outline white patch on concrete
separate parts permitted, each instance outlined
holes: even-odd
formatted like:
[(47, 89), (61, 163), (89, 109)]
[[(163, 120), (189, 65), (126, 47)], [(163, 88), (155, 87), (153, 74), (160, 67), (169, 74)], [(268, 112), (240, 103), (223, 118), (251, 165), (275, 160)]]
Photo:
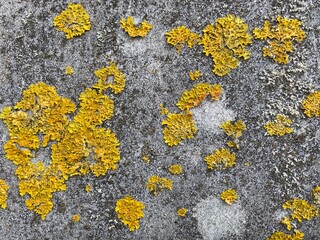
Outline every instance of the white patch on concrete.
[(221, 200), (211, 196), (206, 199), (199, 202), (194, 209), (194, 217), (196, 217), (198, 222), (198, 230), (202, 235), (204, 239), (209, 240), (217, 240), (223, 238), (228, 238), (235, 235), (239, 236), (243, 233), (245, 229), (246, 219), (246, 213), (241, 207), (240, 203), (238, 202), (230, 206), (225, 203)]
[(211, 133), (216, 134), (222, 133), (222, 131), (219, 127), (222, 123), (228, 120), (232, 121), (235, 120), (236, 114), (230, 109), (226, 108), (224, 101), (223, 102), (223, 99), (219, 101), (209, 101), (207, 100), (203, 102), (200, 106), (192, 109), (191, 111), (194, 115), (194, 118), (196, 122), (197, 128), (199, 131), (203, 131)]

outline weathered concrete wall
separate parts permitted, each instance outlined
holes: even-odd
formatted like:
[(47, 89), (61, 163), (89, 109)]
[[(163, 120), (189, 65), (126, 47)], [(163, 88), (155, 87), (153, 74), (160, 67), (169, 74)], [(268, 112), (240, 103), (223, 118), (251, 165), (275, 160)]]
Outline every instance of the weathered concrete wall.
[[(21, 99), (22, 91), (32, 83), (42, 81), (55, 87), (60, 95), (70, 98), (77, 104), (79, 93), (97, 81), (93, 71), (115, 61), (128, 80), (123, 94), (113, 96), (115, 103), (115, 115), (104, 126), (109, 127), (116, 133), (121, 145), (121, 158), (117, 169), (98, 179), (92, 175), (71, 178), (67, 183), (67, 191), (57, 192), (53, 196), (54, 209), (43, 222), (33, 211), (27, 210), (23, 197), (19, 196), (18, 181), (14, 174), (16, 166), (5, 157), (3, 147), (8, 138), (7, 127), (1, 121), (1, 151), (0, 178), (6, 180), (10, 187), (7, 208), (0, 211), (0, 239), (261, 239), (265, 239), (277, 230), (285, 230), (279, 222), (285, 213), (280, 206), (287, 200), (296, 197), (312, 201), (311, 191), (319, 182), (320, 163), (319, 158), (319, 118), (305, 118), (300, 103), (311, 90), (319, 89), (320, 58), (319, 46), (320, 2), (315, 0), (263, 1), (226, 0), (216, 1), (130, 1), (82, 1), (91, 18), (92, 29), (80, 37), (68, 40), (52, 24), (53, 18), (68, 6), (64, 1), (12, 0), (0, 2), (0, 107), (13, 106)], [(183, 48), (179, 55), (174, 48), (166, 43), (164, 33), (182, 24), (199, 33), (209, 23), (228, 14), (234, 14), (242, 18), (251, 28), (261, 27), (266, 19), (274, 20), (278, 15), (301, 20), (303, 28), (307, 34), (306, 40), (296, 45), (287, 65), (282, 65), (262, 56), (262, 47), (265, 43), (258, 41), (248, 47), (251, 53), (250, 59), (241, 62), (239, 67), (223, 78), (212, 74), (212, 60), (204, 55), (200, 46)], [(168, 147), (163, 140), (159, 103), (163, 103), (171, 111), (177, 111), (175, 104), (184, 90), (191, 88), (195, 84), (188, 80), (188, 72), (200, 69), (204, 74), (200, 82), (220, 83), (224, 89), (223, 98), (218, 103), (206, 102), (194, 110), (198, 131), (195, 137), (176, 147)], [(241, 139), (241, 150), (237, 152), (237, 164), (232, 168), (222, 171), (207, 171), (204, 157), (218, 148), (225, 146), (226, 137), (218, 125), (228, 119), (242, 119), (248, 127)], [(114, 211), (115, 201), (129, 194), (146, 205), (145, 216), (140, 222), (140, 229), (131, 233), (119, 220)], [(263, 124), (279, 113), (287, 114), (293, 119), (295, 132), (283, 137), (266, 136)], [(145, 38), (135, 39), (129, 37), (119, 26), (120, 19), (130, 15), (139, 20), (145, 19), (153, 24), (153, 29)], [(155, 198), (145, 187), (146, 181), (152, 175), (164, 176), (174, 180), (173, 190), (160, 192)], [(318, 239), (320, 219), (316, 218), (296, 225), (305, 234), (305, 239)], [(219, 194), (227, 188), (235, 188), (239, 196), (237, 203), (229, 208), (219, 200)], [(171, 176), (166, 169), (172, 163), (180, 163), (184, 169), (183, 175)], [(186, 207), (189, 211), (185, 218), (180, 218), (175, 211), (180, 207)], [(37, 159), (50, 159), (49, 149), (37, 153)], [(73, 66), (75, 73), (71, 76), (64, 75), (64, 70), (67, 65)], [(140, 159), (144, 153), (152, 157), (148, 165)], [(72, 214), (80, 214), (80, 222), (75, 223), (71, 220)], [(88, 193), (84, 189), (87, 184), (93, 184), (93, 190)], [(243, 164), (247, 162), (252, 163), (248, 168)]]

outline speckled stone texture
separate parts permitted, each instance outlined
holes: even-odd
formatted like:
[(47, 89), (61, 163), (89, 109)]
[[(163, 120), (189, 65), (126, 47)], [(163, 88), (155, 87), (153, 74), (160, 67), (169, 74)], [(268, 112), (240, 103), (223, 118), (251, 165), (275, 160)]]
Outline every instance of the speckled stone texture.
[[(10, 185), (7, 208), (0, 211), (0, 239), (137, 239), (164, 240), (237, 239), (250, 240), (265, 239), (277, 230), (286, 231), (279, 221), (286, 214), (281, 207), (284, 202), (295, 197), (312, 201), (311, 190), (320, 183), (320, 159), (319, 149), (320, 141), (319, 118), (305, 118), (300, 104), (310, 91), (319, 89), (320, 63), (319, 41), (320, 21), (320, 2), (316, 0), (257, 0), (185, 1), (169, 0), (105, 1), (99, 0), (81, 1), (91, 18), (92, 29), (79, 37), (67, 41), (62, 32), (58, 32), (52, 23), (54, 17), (67, 7), (67, 1), (9, 0), (0, 2), (0, 110), (6, 106), (13, 106), (21, 99), (22, 93), (30, 84), (42, 81), (55, 87), (60, 95), (71, 99), (78, 104), (78, 96), (84, 89), (93, 85), (97, 79), (92, 72), (114, 61), (125, 75), (127, 82), (124, 92), (118, 95), (110, 94), (115, 102), (115, 115), (102, 126), (112, 128), (121, 142), (121, 158), (116, 171), (109, 172), (106, 176), (97, 178), (92, 175), (71, 178), (67, 183), (67, 191), (55, 193), (53, 198), (54, 208), (44, 221), (33, 212), (28, 210), (18, 190), (18, 181), (14, 174), (16, 166), (5, 157), (3, 147), (9, 137), (6, 126), (1, 121), (0, 150), (1, 157), (0, 176)], [(206, 25), (227, 14), (234, 14), (240, 17), (248, 24), (251, 32), (255, 27), (261, 27), (265, 20), (275, 20), (277, 15), (301, 20), (308, 37), (302, 43), (294, 44), (294, 50), (287, 65), (280, 65), (262, 55), (263, 41), (254, 41), (248, 48), (252, 54), (249, 60), (240, 62), (239, 67), (223, 77), (217, 77), (212, 72), (212, 60), (204, 55), (200, 45), (191, 49), (184, 47), (179, 55), (173, 46), (166, 44), (165, 33), (182, 24), (199, 34)], [(189, 80), (188, 72), (200, 69), (203, 75), (198, 82), (220, 83), (224, 89), (222, 101), (214, 104), (208, 100), (193, 110), (198, 128), (196, 136), (175, 147), (168, 147), (163, 140), (159, 104), (163, 103), (171, 112), (179, 112), (175, 104), (184, 90), (190, 89), (195, 83)], [(207, 171), (203, 157), (226, 145), (227, 137), (218, 127), (221, 121), (241, 118), (248, 127), (240, 140), (241, 149), (237, 153), (237, 162), (234, 167), (221, 171)], [(131, 232), (118, 219), (114, 210), (116, 200), (129, 194), (145, 204), (145, 216), (140, 222), (140, 230)], [(283, 137), (269, 137), (262, 126), (265, 122), (273, 119), (279, 113), (287, 114), (293, 121), (294, 133)], [(153, 28), (145, 38), (131, 39), (120, 27), (120, 19), (131, 15), (138, 21), (146, 20), (153, 24)], [(174, 180), (173, 190), (160, 192), (155, 198), (145, 187), (147, 180), (152, 174)], [(319, 239), (320, 217), (296, 224), (297, 228), (304, 233), (307, 240)], [(220, 193), (228, 188), (235, 188), (240, 200), (232, 207), (224, 205), (219, 198)], [(182, 175), (171, 175), (166, 169), (172, 164), (182, 164), (184, 171)], [(43, 149), (37, 153), (37, 159), (50, 162), (50, 149)], [(182, 206), (189, 210), (185, 218), (179, 217), (176, 212)], [(63, 74), (67, 65), (74, 67), (75, 73), (71, 76)], [(141, 158), (142, 154), (150, 156), (151, 162), (147, 165)], [(81, 216), (80, 222), (73, 222), (71, 218), (75, 213)], [(92, 184), (92, 191), (88, 193), (84, 189), (87, 184)]]

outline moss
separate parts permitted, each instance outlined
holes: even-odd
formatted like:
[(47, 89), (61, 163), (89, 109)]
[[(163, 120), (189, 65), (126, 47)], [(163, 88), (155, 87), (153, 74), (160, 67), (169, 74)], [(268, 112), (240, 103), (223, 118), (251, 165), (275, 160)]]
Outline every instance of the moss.
[(291, 200), (289, 200), (285, 202), (282, 206), (285, 210), (286, 209), (292, 210), (291, 217), (291, 219), (295, 219), (300, 222), (302, 222), (303, 218), (305, 220), (309, 220), (313, 218), (317, 215), (317, 208), (313, 205), (309, 204), (306, 200), (293, 198), (295, 199)]
[(192, 89), (184, 91), (182, 94), (181, 98), (179, 100), (176, 104), (179, 109), (183, 111), (187, 111), (199, 105), (210, 95), (212, 100), (219, 100), (222, 94), (222, 89), (221, 85), (217, 84), (201, 83), (195, 85)]
[(175, 46), (178, 52), (180, 52), (182, 47), (186, 44), (187, 44), (189, 48), (191, 48), (200, 42), (201, 37), (197, 34), (191, 31), (191, 30), (184, 26), (180, 26), (178, 27), (173, 29), (169, 32), (166, 32), (166, 37), (167, 43)]
[(173, 181), (165, 178), (163, 178), (154, 175), (149, 178), (147, 183), (146, 188), (156, 196), (158, 192), (158, 191), (162, 191), (163, 189), (167, 189), (172, 190), (172, 187)]
[(220, 198), (228, 204), (231, 205), (238, 199), (238, 196), (235, 190), (233, 189), (228, 189), (224, 191), (220, 194)]
[(306, 115), (309, 117), (316, 117), (320, 116), (320, 91), (316, 91), (316, 92), (309, 94), (306, 98), (302, 103), (302, 108), (304, 111), (305, 115)]
[(72, 75), (74, 72), (73, 68), (71, 66), (67, 66), (65, 69), (65, 74), (68, 75)]
[(149, 32), (152, 28), (152, 24), (148, 23), (147, 21), (143, 21), (139, 26), (135, 26), (133, 18), (134, 17), (130, 16), (126, 19), (121, 19), (120, 24), (121, 22), (121, 28), (126, 32), (127, 32), (130, 37), (145, 37)]
[(4, 209), (7, 207), (7, 202), (6, 204), (7, 198), (7, 191), (9, 190), (9, 186), (7, 184), (4, 180), (0, 179), (0, 207)]
[(261, 29), (257, 28), (253, 29), (254, 38), (262, 40), (268, 40), (269, 46), (263, 47), (263, 55), (271, 58), (275, 61), (279, 63), (284, 64), (288, 63), (289, 59), (288, 53), (293, 51), (293, 40), (298, 41), (296, 42), (301, 42), (306, 36), (305, 32), (300, 28), (301, 22), (296, 19), (288, 19), (277, 15), (277, 19), (278, 25), (271, 27), (270, 21), (265, 21), (264, 25)]
[(300, 240), (304, 239), (304, 233), (300, 232), (299, 230), (295, 230), (295, 231), (296, 232), (291, 235), (289, 235), (283, 232), (278, 231), (272, 234), (272, 236), (270, 236), (270, 237), (266, 239), (269, 240)]
[(131, 196), (127, 196), (123, 198), (116, 201), (116, 205), (115, 209), (116, 213), (117, 211), (118, 217), (124, 224), (128, 226), (129, 230), (132, 231), (139, 229), (140, 225), (139, 224), (139, 219), (143, 218), (144, 214), (143, 210), (145, 209), (145, 205), (141, 202), (132, 198)]
[(207, 164), (209, 170), (218, 169), (218, 170), (222, 170), (232, 166), (235, 165), (236, 156), (235, 153), (231, 153), (228, 149), (223, 148), (219, 150), (218, 149), (214, 151), (216, 152), (212, 154), (205, 157), (205, 161)]
[(183, 217), (185, 217), (187, 213), (188, 210), (185, 208), (181, 208), (177, 210), (177, 212), (178, 216)]
[(199, 70), (194, 70), (196, 71), (191, 71), (189, 74), (190, 79), (193, 81), (197, 80), (197, 79), (203, 75)]
[(64, 32), (67, 39), (70, 39), (76, 36), (79, 36), (83, 34), (91, 28), (90, 17), (89, 15), (84, 8), (80, 3), (78, 4), (69, 3), (67, 9), (63, 11), (57, 16), (55, 17), (53, 21), (53, 25), (57, 27), (58, 31), (62, 31)]
[(247, 45), (252, 43), (252, 36), (248, 32), (248, 25), (244, 23), (242, 19), (233, 15), (229, 15), (217, 19), (215, 25), (210, 24), (206, 26), (203, 30), (203, 36), (201, 42), (203, 46), (203, 51), (207, 56), (211, 56), (213, 60), (214, 64), (213, 72), (219, 76), (223, 76), (229, 73), (231, 69), (237, 68), (239, 64), (238, 58), (249, 59), (250, 53), (246, 48)]
[(265, 124), (264, 127), (270, 136), (271, 135), (282, 136), (286, 134), (289, 134), (293, 132), (293, 128), (290, 127), (292, 123), (292, 120), (286, 116), (281, 114), (278, 114), (276, 117), (275, 121), (270, 121)]
[(176, 165), (171, 165), (169, 168), (169, 172), (172, 174), (174, 174), (178, 175), (182, 173), (183, 169), (181, 165), (179, 164), (174, 164)]

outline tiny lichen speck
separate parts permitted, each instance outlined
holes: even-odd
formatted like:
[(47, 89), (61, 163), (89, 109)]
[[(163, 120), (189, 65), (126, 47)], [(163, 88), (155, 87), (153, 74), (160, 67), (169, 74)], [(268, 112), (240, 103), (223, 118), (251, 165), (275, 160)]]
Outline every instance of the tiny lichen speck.
[(80, 220), (80, 216), (77, 214), (76, 214), (72, 216), (72, 220), (75, 222), (79, 222)]
[(218, 149), (214, 151), (216, 152), (212, 154), (205, 157), (205, 162), (206, 162), (208, 166), (207, 166), (209, 170), (215, 169), (222, 170), (232, 166), (235, 165), (236, 156), (235, 153), (231, 153), (228, 149), (223, 148), (219, 150)]
[(90, 17), (89, 15), (84, 8), (80, 3), (78, 4), (69, 3), (69, 4), (66, 10), (62, 11), (59, 15), (54, 18), (53, 23), (58, 29), (59, 31), (63, 31), (64, 32), (67, 39), (70, 39), (76, 36), (79, 36), (83, 34), (91, 28)]
[(184, 26), (180, 26), (178, 27), (173, 29), (169, 32), (166, 32), (166, 36), (167, 42), (168, 43), (175, 46), (179, 53), (186, 42), (188, 46), (190, 48), (192, 48), (194, 45), (199, 44), (201, 37), (197, 34), (191, 31), (191, 30)]
[(304, 113), (309, 117), (316, 117), (320, 116), (320, 91), (316, 91), (316, 92), (309, 94), (306, 98), (302, 103), (302, 109), (304, 109)]
[(187, 213), (188, 210), (185, 208), (181, 208), (177, 210), (177, 214), (182, 217), (185, 217)]
[(196, 71), (191, 71), (189, 74), (190, 79), (193, 81), (197, 80), (197, 79), (203, 75), (199, 70), (194, 70)]
[(172, 190), (172, 187), (173, 181), (165, 178), (161, 178), (158, 176), (157, 176), (154, 175), (149, 178), (147, 183), (146, 188), (156, 196), (158, 191), (162, 191), (163, 189), (167, 189)]
[(183, 169), (181, 165), (179, 164), (174, 164), (176, 165), (171, 165), (169, 168), (169, 172), (172, 174), (174, 174), (178, 175), (182, 173)]
[(0, 207), (4, 209), (6, 208), (7, 204), (6, 205), (7, 197), (7, 191), (9, 190), (9, 186), (7, 184), (4, 180), (0, 179)]
[(277, 20), (278, 24), (272, 28), (269, 21), (265, 21), (264, 26), (260, 29), (256, 27), (253, 31), (254, 36), (256, 39), (265, 40), (270, 39), (269, 46), (263, 47), (263, 56), (267, 56), (271, 58), (275, 61), (279, 63), (284, 64), (288, 63), (289, 59), (288, 52), (292, 52), (293, 46), (293, 40), (298, 41), (296, 42), (301, 42), (306, 36), (305, 32), (300, 28), (301, 22), (296, 19), (288, 19), (277, 15)]
[(144, 213), (143, 210), (145, 209), (145, 205), (141, 202), (132, 198), (131, 196), (127, 196), (123, 198), (116, 201), (116, 205), (115, 210), (118, 214), (118, 218), (126, 225), (127, 225), (130, 231), (135, 231), (133, 230), (139, 229), (139, 219), (144, 217)]
[(73, 68), (71, 66), (67, 66), (65, 69), (65, 74), (70, 75), (72, 75), (74, 72)]
[(288, 117), (284, 115), (280, 114), (278, 114), (275, 121), (270, 121), (265, 124), (264, 127), (270, 136), (271, 135), (282, 136), (286, 134), (289, 134), (293, 132), (293, 128), (290, 127), (292, 123), (292, 120)]
[(127, 32), (130, 37), (143, 37), (147, 35), (152, 28), (152, 24), (149, 23), (145, 21), (142, 22), (140, 26), (136, 26), (134, 23), (133, 17), (131, 16), (130, 16), (126, 19), (121, 19), (120, 24), (121, 22), (121, 28), (126, 32)]
[(233, 189), (228, 189), (224, 191), (220, 194), (220, 198), (224, 201), (229, 205), (232, 205), (238, 198), (238, 196), (235, 190)]
[[(317, 186), (313, 189), (312, 194), (314, 199), (314, 203), (318, 205), (320, 205), (320, 186)], [(319, 213), (320, 215), (320, 212)]]
[(210, 24), (206, 26), (203, 30), (203, 37), (201, 43), (203, 46), (203, 51), (207, 56), (211, 56), (214, 62), (214, 66), (213, 71), (217, 76), (223, 76), (229, 73), (231, 69), (237, 68), (239, 64), (237, 57), (241, 57), (246, 60), (250, 57), (250, 53), (245, 47), (247, 45), (252, 43), (252, 36), (248, 32), (248, 25), (244, 23), (242, 19), (233, 15), (228, 15), (222, 18), (218, 18), (215, 25)]

